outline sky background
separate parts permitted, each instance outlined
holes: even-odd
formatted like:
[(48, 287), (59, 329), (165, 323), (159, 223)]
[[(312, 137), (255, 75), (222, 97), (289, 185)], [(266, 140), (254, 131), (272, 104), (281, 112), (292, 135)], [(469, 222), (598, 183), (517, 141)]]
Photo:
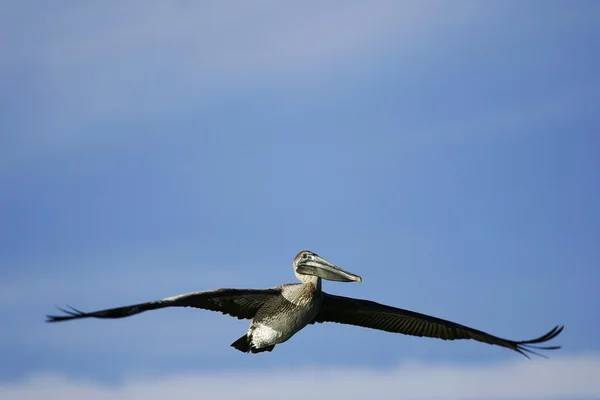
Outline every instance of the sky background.
[[(340, 394), (348, 398), (443, 399), (600, 399), (600, 200), (600, 3), (596, 1), (461, 1), (285, 2), (130, 1), (123, 3), (11, 0), (0, 3), (0, 395), (2, 399), (66, 399), (241, 398), (278, 398), (307, 386), (314, 396)], [(511, 351), (469, 341), (450, 342), (404, 336), (336, 324), (309, 326), (271, 353), (248, 356), (228, 346), (247, 330), (248, 322), (196, 309), (166, 309), (119, 320), (88, 320), (48, 325), (43, 319), (65, 303), (89, 311), (218, 287), (261, 288), (296, 281), (290, 264), (297, 252), (307, 248), (365, 279), (362, 284), (325, 283), (326, 292), (368, 299), (445, 318), (510, 339), (531, 339), (562, 323), (566, 330), (553, 342), (564, 349), (530, 361)]]

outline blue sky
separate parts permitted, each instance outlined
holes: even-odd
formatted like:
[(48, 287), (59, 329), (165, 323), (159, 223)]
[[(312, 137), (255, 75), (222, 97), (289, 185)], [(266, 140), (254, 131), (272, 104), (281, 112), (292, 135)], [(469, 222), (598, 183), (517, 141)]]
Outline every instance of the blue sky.
[[(0, 6), (0, 225), (0, 393), (15, 399), (44, 398), (80, 398), (83, 389), (89, 398), (137, 398), (185, 387), (182, 395), (236, 391), (223, 382), (251, 376), (245, 388), (259, 388), (279, 373), (283, 383), (318, 382), (326, 371), (336, 378), (321, 386), (358, 395), (357, 382), (381, 378), (381, 398), (393, 398), (397, 379), (440, 383), (416, 388), (406, 398), (434, 398), (438, 389), (448, 398), (555, 398), (600, 398), (600, 387), (592, 372), (600, 373), (599, 313), (600, 149), (600, 4), (593, 1), (461, 2), (305, 2), (293, 5), (268, 0), (232, 5), (190, 1), (104, 3), (5, 1)], [(364, 278), (363, 284), (325, 283), (328, 292), (369, 299), (446, 318), (511, 339), (531, 339), (562, 323), (567, 327), (555, 343), (565, 346), (550, 359), (521, 360), (519, 354), (473, 342), (449, 342), (396, 335), (334, 324), (308, 327), (271, 353), (254, 356), (237, 352), (228, 346), (247, 329), (248, 323), (201, 310), (167, 309), (115, 321), (87, 320), (55, 325), (44, 324), (44, 316), (65, 303), (88, 310), (142, 302), (186, 292), (224, 287), (268, 287), (295, 281), (290, 262), (305, 247)], [(473, 373), (482, 373), (480, 386), (473, 388)], [(502, 379), (518, 384), (495, 386)]]

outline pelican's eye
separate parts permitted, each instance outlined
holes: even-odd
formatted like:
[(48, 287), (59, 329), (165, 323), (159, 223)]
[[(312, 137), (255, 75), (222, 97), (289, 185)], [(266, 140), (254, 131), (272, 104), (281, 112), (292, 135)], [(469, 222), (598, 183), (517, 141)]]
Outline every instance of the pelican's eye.
[(308, 259), (308, 254), (306, 253), (304, 253), (302, 257), (303, 261), (304, 260)]

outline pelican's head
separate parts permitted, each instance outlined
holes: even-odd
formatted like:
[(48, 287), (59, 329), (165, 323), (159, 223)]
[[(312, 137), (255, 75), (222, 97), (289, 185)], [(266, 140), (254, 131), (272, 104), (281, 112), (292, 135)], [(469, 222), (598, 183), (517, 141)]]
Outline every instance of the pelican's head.
[(346, 282), (362, 282), (362, 278), (359, 276), (344, 270), (333, 264), (316, 254), (308, 250), (304, 250), (297, 254), (294, 260), (293, 265), (294, 271), (299, 280), (303, 282), (307, 282), (315, 280), (315, 277), (333, 281)]

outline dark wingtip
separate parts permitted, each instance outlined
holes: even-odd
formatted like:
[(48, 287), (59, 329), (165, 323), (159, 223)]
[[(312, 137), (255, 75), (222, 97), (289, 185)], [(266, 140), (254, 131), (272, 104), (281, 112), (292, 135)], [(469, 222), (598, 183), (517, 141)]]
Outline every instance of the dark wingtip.
[(83, 312), (74, 308), (69, 305), (65, 305), (73, 311), (66, 310), (58, 306), (54, 305), (55, 307), (66, 315), (59, 316), (51, 315), (46, 315), (46, 319), (45, 322), (50, 323), (54, 322), (58, 322), (72, 319), (77, 318), (85, 317), (86, 313)]
[(556, 350), (561, 349), (561, 346), (538, 346), (534, 344), (543, 343), (553, 339), (559, 335), (564, 329), (564, 325), (557, 325), (551, 330), (547, 333), (537, 338), (529, 340), (517, 342), (515, 344), (515, 350), (530, 359), (530, 358), (525, 352), (536, 355), (543, 358), (548, 359), (548, 357), (533, 350)]
[[(45, 322), (47, 323), (56, 322), (61, 320), (61, 318), (60, 316), (50, 315), (46, 315), (46, 318)], [(54, 305), (54, 307), (60, 310), (62, 309), (56, 305)]]
[(45, 322), (49, 323), (62, 321), (70, 318), (71, 317), (62, 316), (46, 315), (46, 319)]

